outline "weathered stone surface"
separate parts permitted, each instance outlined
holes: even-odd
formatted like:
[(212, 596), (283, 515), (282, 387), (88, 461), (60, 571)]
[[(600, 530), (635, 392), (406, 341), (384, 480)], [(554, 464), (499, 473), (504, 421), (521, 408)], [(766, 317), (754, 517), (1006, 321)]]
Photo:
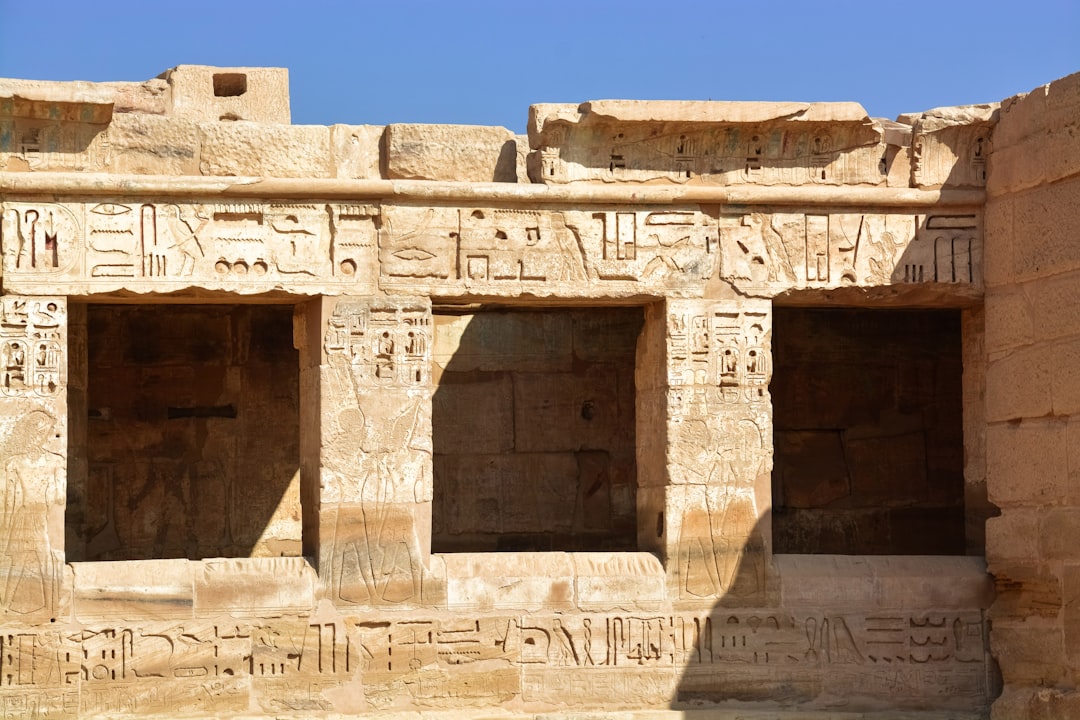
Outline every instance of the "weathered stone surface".
[(642, 720), (672, 716), (957, 719), (1069, 717), (1080, 672), (1080, 558), (1075, 547), (1080, 479), (1076, 230), (1075, 76), (1011, 101), (872, 120), (857, 103), (596, 102), (532, 107), (527, 139), (506, 129), (422, 124), (291, 126), (285, 70), (180, 66), (147, 83), (0, 83), (0, 498), (0, 715), (7, 717), (598, 717)]
[(998, 104), (986, 104), (934, 109), (915, 116), (902, 116), (898, 119), (913, 125), (912, 148), (912, 187), (971, 186), (984, 186), (987, 181), (987, 163), (992, 151), (992, 131), (998, 119)]
[[(200, 156), (200, 171), (202, 175), (227, 176), (306, 177), (323, 178), (335, 176), (329, 128), (318, 126), (265, 125), (248, 122), (206, 123), (201, 126), (203, 141)], [(275, 152), (267, 153), (265, 148), (274, 148)]]
[(384, 131), (383, 126), (337, 124), (330, 126), (331, 143), (335, 165), (334, 177), (347, 178), (375, 179), (381, 177), (380, 163), (381, 157), (380, 146)]
[(497, 127), (452, 125), (392, 124), (386, 127), (384, 137), (386, 152), (387, 177), (392, 178), (445, 181), (490, 182), (516, 182), (518, 158), (517, 139), (509, 130)]
[(1001, 101), (1000, 127), (995, 133), (995, 153), (993, 171), (987, 186), (989, 194), (996, 196), (1009, 194), (1035, 187), (1044, 186), (1080, 172), (1080, 151), (1076, 143), (1077, 121), (1077, 110), (1080, 106), (1080, 72), (1055, 81), (1026, 93)]
[(200, 121), (236, 121), (241, 120), (259, 123), (290, 124), (288, 70), (283, 68), (220, 68), (191, 65), (181, 65), (167, 71), (160, 76), (169, 86), (169, 113), (178, 117), (188, 117)]
[(768, 103), (600, 100), (574, 105), (542, 104), (529, 108), (530, 178), (533, 182), (555, 184), (593, 181), (730, 184), (739, 183), (800, 185), (805, 184), (883, 184), (887, 170), (880, 160), (885, 151), (882, 128), (856, 103)]

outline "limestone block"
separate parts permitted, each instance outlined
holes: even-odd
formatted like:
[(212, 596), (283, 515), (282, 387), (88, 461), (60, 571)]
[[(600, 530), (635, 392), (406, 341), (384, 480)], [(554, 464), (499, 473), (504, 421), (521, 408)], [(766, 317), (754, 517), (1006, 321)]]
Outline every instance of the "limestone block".
[(381, 145), (384, 130), (382, 126), (337, 124), (330, 126), (330, 141), (333, 149), (334, 167), (335, 171), (331, 177), (343, 178), (380, 179)]
[(1080, 500), (1080, 430), (1077, 426), (1080, 421), (1080, 417), (1071, 417), (1068, 422), (1067, 435), (1068, 491), (1068, 502), (1075, 505)]
[[(984, 563), (977, 558), (947, 557), (904, 557), (777, 555), (775, 561), (781, 582), (781, 604), (786, 607), (812, 607), (825, 606), (870, 612), (877, 611), (916, 609), (929, 597), (933, 597), (932, 605), (938, 609), (955, 608), (988, 607), (993, 597), (992, 583), (986, 574)], [(836, 597), (838, 583), (846, 589), (842, 597)]]
[(521, 611), (537, 611), (543, 609), (572, 608), (575, 603), (575, 573), (571, 555), (559, 553), (525, 553), (479, 554), (460, 553), (444, 555), (447, 575), (447, 600), (449, 609), (475, 610), (511, 609)]
[(575, 580), (575, 594), (577, 606), (583, 610), (606, 611), (617, 609), (655, 610), (662, 606), (666, 595), (665, 571), (657, 558), (650, 553), (573, 553), (571, 557), (574, 564)]
[(1080, 563), (1066, 561), (1063, 574), (1064, 602), (1063, 622), (1065, 635), (1064, 641), (1071, 674), (1075, 678), (1080, 667)]
[(995, 621), (1024, 622), (1032, 617), (1052, 621), (1059, 618), (1063, 607), (1062, 563), (1034, 563), (1032, 558), (1026, 558), (1020, 563), (991, 561), (990, 569), (994, 574), (996, 597), (989, 614)]
[[(1080, 338), (1058, 341), (1048, 349), (1052, 375), (1053, 410), (1055, 415), (1064, 416), (1080, 413)], [(1068, 312), (1060, 307), (1059, 312)]]
[(1040, 536), (1039, 531), (1039, 513), (1033, 509), (1021, 508), (1010, 508), (998, 516), (986, 519), (986, 541), (985, 554), (989, 563), (995, 567), (1007, 567), (1012, 563), (1038, 560)]
[(913, 116), (901, 116), (901, 122), (910, 122), (913, 126), (912, 149), (912, 187), (967, 186), (985, 186), (987, 179), (987, 162), (992, 149), (991, 139), (998, 116), (998, 104), (988, 104), (938, 108)]
[[(1032, 303), (1029, 299), (1028, 292), (1037, 293), (1039, 284), (1019, 287), (988, 288), (985, 299), (986, 307), (986, 350), (992, 354), (1030, 344), (1036, 339), (1033, 325), (1036, 320), (1043, 321), (1046, 315), (1057, 316), (1059, 313), (1033, 313), (1033, 307), (1063, 307), (1059, 305), (1041, 305)], [(1046, 337), (1040, 332), (1040, 339)], [(1052, 318), (1049, 322), (1055, 322)]]
[(538, 104), (530, 107), (529, 136), (532, 153), (529, 173), (533, 182), (556, 184), (590, 181), (643, 183), (647, 182), (729, 184), (883, 184), (886, 176), (880, 160), (885, 153), (882, 128), (857, 103), (759, 103), (602, 100), (573, 105)]
[(474, 371), (525, 372), (537, 373), (568, 372), (572, 369), (574, 354), (573, 337), (572, 333), (574, 317), (566, 313), (508, 313), (487, 312), (461, 315), (438, 315), (435, 319), (436, 333), (432, 360), (447, 373), (466, 373)]
[(512, 379), (508, 374), (503, 374), (492, 380), (466, 383), (454, 383), (447, 378), (433, 395), (433, 420), (438, 429), (433, 438), (434, 452), (450, 454), (494, 454), (510, 452), (514, 449), (514, 400)]
[(1064, 648), (1063, 635), (1060, 625), (1030, 622), (1016, 624), (996, 621), (991, 638), (991, 648), (1006, 683), (1045, 685), (1053, 686), (1065, 678), (1067, 667)]
[(1071, 271), (1025, 283), (1023, 287), (1033, 308), (1045, 308), (1046, 312), (1034, 312), (1031, 319), (1033, 336), (1039, 340), (1050, 340), (1080, 335), (1080, 290), (1077, 286), (1080, 281), (1080, 271)]
[(1056, 418), (1022, 420), (1018, 423), (991, 424), (987, 429), (987, 487), (990, 501), (999, 506), (1028, 505), (1042, 506), (1060, 503), (1066, 496), (1068, 481), (1066, 421)]
[(1080, 560), (1080, 548), (1077, 547), (1076, 538), (1080, 532), (1080, 508), (1064, 507), (1046, 509), (1041, 515), (1038, 535), (1040, 556), (1047, 560), (1062, 560), (1067, 562)]
[(1060, 79), (1027, 93), (1002, 101), (1000, 119), (994, 138), (995, 150), (991, 162), (992, 171), (987, 191), (996, 196), (1050, 183), (1080, 172), (1080, 153), (1076, 146), (1077, 109), (1080, 105), (1080, 72)]
[(142, 113), (123, 113), (115, 116), (103, 137), (107, 142), (107, 169), (112, 172), (136, 174), (181, 175), (200, 175), (202, 135), (198, 123), (182, 118), (168, 118)]
[(611, 310), (602, 314), (585, 311), (576, 312), (572, 315), (573, 327), (573, 355), (580, 360), (602, 362), (616, 356), (621, 357), (633, 357), (642, 327), (643, 318), (641, 310), (637, 308), (622, 310), (616, 317)]
[(139, 113), (155, 115), (168, 115), (170, 100), (168, 82), (161, 77), (157, 77), (140, 83), (124, 82), (102, 83), (107, 87), (115, 90), (114, 110), (117, 114), (130, 113)]
[(1045, 687), (1032, 688), (1022, 686), (1017, 688), (1009, 688), (993, 703), (991, 720), (1010, 720), (1014, 718), (1029, 718), (1033, 720), (1069, 720), (1080, 715), (1080, 693), (1067, 690)]
[(242, 121), (225, 123), (204, 123), (200, 125), (203, 139), (199, 167), (201, 174), (211, 176), (251, 176), (327, 178), (336, 176), (329, 128), (321, 126), (264, 125), (252, 122)]
[(247, 558), (207, 560), (194, 565), (194, 613), (203, 617), (224, 614), (257, 616), (265, 614), (310, 613), (314, 606), (315, 572), (304, 557), (275, 557), (271, 558)]
[(290, 122), (288, 70), (283, 68), (257, 68), (245, 67), (227, 68), (192, 65), (180, 65), (166, 71), (160, 76), (169, 86), (169, 114), (176, 117), (184, 117), (199, 121), (244, 121), (286, 125)]
[(1013, 231), (1016, 236), (1013, 252), (1016, 278), (1020, 280), (1034, 279), (1080, 269), (1080, 249), (1074, 241), (1074, 228), (1080, 226), (1080, 208), (1074, 200), (1080, 190), (1080, 176), (1053, 184), (1015, 197), (1013, 203)]
[(88, 622), (109, 619), (120, 621), (130, 618), (161, 619), (193, 618), (194, 596), (194, 564), (183, 559), (72, 563), (74, 574), (74, 614), (77, 621)]
[(989, 422), (1039, 417), (1043, 417), (1051, 412), (1053, 400), (1052, 379), (1054, 372), (1048, 348), (1038, 345), (1012, 350), (991, 358), (986, 371), (986, 417)]
[(984, 269), (985, 281), (988, 287), (1010, 283), (1015, 280), (1014, 247), (1020, 239), (1016, 237), (1013, 222), (1016, 199), (1010, 196), (990, 198), (985, 206), (985, 236)]
[[(502, 549), (514, 549), (512, 538), (522, 545), (521, 549), (531, 549), (529, 537), (571, 533), (575, 528), (575, 513), (581, 509), (584, 485), (590, 478), (583, 476), (580, 460), (572, 453), (519, 453), (490, 455), (450, 454), (436, 458), (436, 473), (440, 485), (436, 492), (441, 510), (441, 532), (451, 536), (473, 534), (490, 536), (489, 547), (496, 550), (496, 541), (503, 543)], [(499, 538), (505, 533), (511, 538)]]
[(517, 166), (518, 160), (517, 137), (510, 131), (500, 127), (455, 125), (409, 124), (390, 124), (385, 128), (386, 169), (389, 179), (407, 179), (473, 182), (517, 182)]
[(583, 374), (521, 374), (514, 382), (515, 448), (522, 452), (558, 452), (610, 448), (618, 443), (614, 433), (629, 423), (620, 420), (619, 389), (616, 376), (600, 367), (596, 367)]

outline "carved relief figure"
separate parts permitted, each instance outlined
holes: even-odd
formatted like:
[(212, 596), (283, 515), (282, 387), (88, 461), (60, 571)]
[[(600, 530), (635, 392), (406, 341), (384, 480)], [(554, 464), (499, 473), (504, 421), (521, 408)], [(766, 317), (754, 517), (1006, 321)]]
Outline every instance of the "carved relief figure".
[(341, 403), (332, 445), (336, 450), (326, 458), (331, 486), (329, 493), (339, 504), (334, 540), (335, 581), (337, 598), (345, 602), (400, 603), (420, 597), (424, 568), (415, 519), (416, 505), (431, 500), (429, 417), (430, 406), (426, 389), (430, 351), (430, 317), (410, 308), (357, 306), (339, 309), (329, 321), (325, 344), (335, 391)]
[(177, 271), (179, 275), (183, 276), (192, 274), (199, 259), (206, 257), (199, 239), (199, 235), (209, 222), (209, 218), (196, 213), (196, 217), (201, 221), (197, 227), (193, 229), (188, 221), (183, 218), (179, 205), (169, 205), (166, 220), (167, 227), (172, 239), (171, 247), (181, 254), (181, 264)]
[(24, 614), (44, 609), (52, 600), (52, 584), (56, 571), (55, 560), (50, 547), (47, 528), (48, 508), (61, 500), (56, 496), (61, 490), (56, 468), (62, 463), (62, 455), (49, 449), (57, 419), (40, 408), (21, 416), (15, 423), (3, 444), (3, 464), (2, 489), (3, 504), (0, 520), (0, 611)]
[(689, 596), (708, 597), (728, 594), (743, 596), (755, 594), (764, 588), (765, 541), (757, 528), (758, 516), (755, 500), (755, 483), (764, 466), (766, 455), (758, 426), (750, 419), (741, 419), (725, 429), (714, 429), (709, 433), (707, 475), (704, 479), (704, 509), (695, 503), (688, 503), (683, 519), (681, 534), (683, 548), (680, 554), (684, 563), (684, 589)]

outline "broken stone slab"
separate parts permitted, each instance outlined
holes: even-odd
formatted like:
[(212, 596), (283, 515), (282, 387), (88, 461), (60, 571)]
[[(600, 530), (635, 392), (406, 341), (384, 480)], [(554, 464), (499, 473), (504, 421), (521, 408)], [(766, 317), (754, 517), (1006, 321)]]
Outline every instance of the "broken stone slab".
[(830, 185), (847, 184), (884, 185), (889, 168), (882, 161), (882, 126), (857, 103), (666, 101), (601, 100), (574, 105), (544, 104), (531, 106), (529, 120), (530, 158), (529, 175), (533, 182), (552, 184), (581, 182), (800, 185), (814, 183)]
[(985, 186), (987, 175), (987, 160), (992, 149), (992, 134), (999, 116), (999, 104), (986, 104), (936, 108), (919, 114), (905, 114), (898, 117), (898, 121), (912, 125), (912, 154), (911, 186), (920, 188), (950, 186), (963, 186), (978, 187)]
[(116, 93), (114, 88), (101, 84), (82, 81), (55, 82), (9, 79), (0, 79), (0, 115), (43, 120), (60, 120), (90, 123), (108, 123), (112, 116)]

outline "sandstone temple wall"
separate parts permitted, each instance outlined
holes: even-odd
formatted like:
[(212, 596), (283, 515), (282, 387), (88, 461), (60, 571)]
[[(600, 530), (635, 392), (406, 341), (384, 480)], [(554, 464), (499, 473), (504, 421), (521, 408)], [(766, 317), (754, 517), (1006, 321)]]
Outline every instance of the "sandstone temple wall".
[(1066, 718), (1077, 702), (1072, 414), (1073, 264), (1080, 152), (1074, 133), (1080, 75), (1004, 102), (874, 120), (857, 103), (600, 102), (530, 107), (527, 136), (499, 128), (427, 125), (291, 126), (285, 70), (181, 66), (145, 83), (0, 82), (0, 495), (0, 718), (230, 717), (863, 718)]
[(997, 598), (989, 613), (993, 623), (992, 650), (999, 659), (1006, 690), (995, 706), (995, 718), (1027, 717), (1068, 718), (1080, 712), (1077, 687), (1080, 652), (1077, 595), (1080, 590), (1075, 525), (1077, 514), (1075, 423), (1079, 407), (1074, 403), (1077, 336), (1077, 271), (1076, 238), (1080, 223), (1080, 145), (1077, 141), (1077, 111), (1080, 107), (1080, 76), (1073, 75), (1002, 103), (988, 185), (986, 274), (987, 430), (987, 479), (990, 501), (1000, 508), (1000, 516), (988, 520), (986, 558), (997, 585)]

